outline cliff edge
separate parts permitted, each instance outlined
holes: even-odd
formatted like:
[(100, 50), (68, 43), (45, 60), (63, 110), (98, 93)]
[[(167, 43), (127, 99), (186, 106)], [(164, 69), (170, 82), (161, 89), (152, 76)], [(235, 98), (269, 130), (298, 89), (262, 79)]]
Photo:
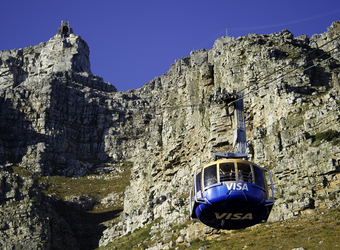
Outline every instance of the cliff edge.
[[(231, 152), (233, 143), (232, 110), (222, 105), (215, 105), (211, 101), (216, 91), (223, 89), (242, 91), (244, 95), (248, 144), (248, 152), (254, 162), (271, 170), (274, 180), (276, 202), (270, 217), (272, 222), (312, 213), (317, 208), (339, 206), (340, 155), (339, 146), (340, 94), (339, 90), (340, 66), (339, 45), (340, 21), (332, 24), (325, 33), (314, 35), (310, 38), (305, 35), (295, 37), (288, 30), (266, 35), (250, 34), (242, 38), (222, 37), (216, 40), (212, 50), (191, 51), (190, 57), (181, 58), (173, 63), (167, 73), (147, 83), (141, 89), (118, 92), (114, 86), (91, 73), (89, 58), (89, 49), (85, 41), (65, 28), (48, 41), (28, 48), (0, 52), (0, 165), (1, 171), (0, 212), (3, 216), (0, 222), (0, 246), (35, 249), (39, 246), (43, 249), (76, 249), (84, 246), (72, 230), (69, 222), (56, 212), (52, 198), (43, 197), (37, 178), (51, 176), (65, 176), (69, 178), (80, 178), (96, 172), (98, 168), (113, 167), (116, 163), (128, 160), (133, 163), (129, 184), (124, 193), (124, 210), (116, 224), (107, 227), (97, 245), (105, 246), (116, 238), (148, 225), (159, 217), (159, 223), (153, 228), (154, 232), (161, 231), (165, 238), (159, 242), (163, 248), (170, 247), (171, 226), (188, 221), (189, 207), (189, 193), (192, 186), (194, 169), (211, 161), (215, 152)], [(189, 241), (196, 237), (194, 231), (204, 229), (197, 225), (184, 231), (181, 237)], [(27, 171), (31, 177), (20, 176), (13, 169)], [(67, 242), (59, 241), (68, 235)]]

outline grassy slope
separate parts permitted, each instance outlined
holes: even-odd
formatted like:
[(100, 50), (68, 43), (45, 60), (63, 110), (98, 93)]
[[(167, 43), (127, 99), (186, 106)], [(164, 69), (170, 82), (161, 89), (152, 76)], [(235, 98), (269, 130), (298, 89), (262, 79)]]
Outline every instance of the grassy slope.
[[(311, 216), (305, 217), (299, 217), (280, 222), (260, 224), (254, 227), (241, 230), (221, 231), (217, 234), (209, 235), (204, 240), (197, 238), (190, 243), (186, 242), (177, 245), (169, 249), (198, 249), (204, 245), (209, 249), (217, 250), (230, 249), (252, 249), (256, 250), (263, 249), (292, 249), (302, 247), (305, 249), (340, 249), (340, 238), (338, 234), (340, 231), (340, 209), (330, 209), (332, 210), (316, 211)], [(149, 233), (151, 225), (147, 227), (137, 230), (133, 233), (118, 239), (106, 246), (98, 249), (142, 249), (153, 246), (156, 243), (152, 241)], [(174, 232), (175, 236), (179, 231), (179, 229)]]
[[(79, 248), (85, 250), (95, 249), (98, 245), (103, 232), (106, 228), (111, 226), (119, 216), (123, 209), (123, 199), (125, 187), (129, 185), (130, 175), (131, 163), (126, 162), (119, 164), (119, 168), (126, 170), (124, 172), (111, 174), (85, 176), (78, 178), (71, 178), (63, 176), (51, 176), (47, 177), (33, 176), (38, 179), (43, 194), (47, 197), (54, 197), (50, 201), (56, 211), (67, 221), (77, 240)], [(72, 197), (79, 196), (89, 198), (97, 202), (97, 205), (90, 207), (90, 211), (83, 211), (77, 210), (74, 206), (70, 206), (67, 202), (67, 197)], [(100, 204), (100, 201), (112, 193), (118, 194), (118, 201), (106, 204)], [(32, 173), (20, 167), (13, 166), (13, 170), (21, 176), (32, 176)]]
[[(197, 249), (204, 245), (208, 249), (291, 249), (301, 247), (308, 249), (340, 249), (340, 238), (337, 233), (340, 232), (340, 209), (334, 207), (333, 209), (316, 211), (307, 217), (300, 217), (281, 222), (261, 224), (255, 227), (241, 230), (225, 231), (221, 231), (217, 234), (207, 235), (204, 240), (198, 238), (189, 243), (185, 242), (177, 245), (171, 249)], [(125, 169), (124, 173), (116, 174), (119, 178), (93, 180), (86, 177), (76, 178), (70, 178), (62, 176), (42, 177), (38, 177), (45, 195), (56, 195), (60, 200), (64, 200), (66, 196), (75, 195), (88, 195), (98, 201), (105, 197), (112, 192), (122, 192), (129, 183), (131, 164), (125, 163), (120, 167)], [(72, 209), (64, 204), (58, 208), (61, 212), (76, 214), (75, 218), (79, 221), (86, 223), (92, 223), (93, 226), (99, 226), (104, 224), (108, 226), (113, 223), (123, 208), (123, 202), (119, 202), (121, 204), (108, 207), (97, 205), (90, 211), (82, 212)], [(98, 248), (101, 249), (144, 249), (152, 246), (161, 241), (162, 236), (156, 235), (150, 235), (150, 230), (152, 225), (161, 220), (159, 219), (149, 225), (123, 237), (117, 239), (105, 247)], [(178, 231), (196, 222), (187, 221), (184, 225), (178, 225), (170, 230), (174, 232), (171, 240), (175, 241), (180, 233)], [(31, 175), (28, 171), (14, 167), (14, 171), (22, 175)], [(98, 231), (98, 240), (103, 229)]]
[[(34, 176), (39, 179), (39, 181), (42, 191), (45, 196), (50, 196), (52, 195), (65, 202), (67, 196), (81, 196), (85, 195), (90, 197), (97, 201), (99, 201), (111, 193), (122, 193), (129, 184), (130, 171), (132, 164), (128, 162), (124, 162), (118, 166), (126, 171), (121, 173), (100, 175), (93, 175), (76, 178), (71, 178), (63, 176), (47, 176), (42, 177)], [(116, 209), (119, 210), (123, 209), (123, 204), (121, 201), (118, 206), (111, 207), (101, 206), (100, 204), (96, 206), (89, 212), (94, 213), (99, 213), (111, 211)], [(14, 172), (15, 172), (22, 176), (31, 175), (31, 172), (19, 167), (13, 167)], [(97, 178), (90, 178), (92, 177), (99, 177)]]

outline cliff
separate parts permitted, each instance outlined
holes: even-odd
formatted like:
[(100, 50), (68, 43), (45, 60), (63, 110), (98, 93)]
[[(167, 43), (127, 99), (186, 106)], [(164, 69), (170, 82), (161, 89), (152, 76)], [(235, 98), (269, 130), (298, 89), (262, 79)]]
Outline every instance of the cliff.
[[(32, 180), (15, 175), (11, 169), (16, 167), (27, 170), (37, 176), (63, 175), (75, 178), (88, 175), (98, 167), (126, 160), (133, 162), (129, 185), (124, 194), (124, 210), (120, 217), (120, 222), (104, 231), (100, 244), (105, 245), (117, 237), (144, 226), (161, 216), (161, 221), (157, 226), (165, 235), (169, 233), (170, 225), (187, 221), (189, 210), (189, 192), (192, 185), (193, 170), (211, 161), (213, 152), (232, 152), (233, 134), (231, 108), (211, 103), (215, 92), (220, 89), (243, 91), (245, 98), (247, 136), (251, 160), (271, 170), (274, 177), (275, 192), (277, 200), (270, 217), (271, 221), (283, 220), (299, 215), (312, 213), (315, 208), (339, 206), (340, 201), (339, 188), (340, 169), (339, 133), (340, 105), (339, 81), (340, 75), (339, 48), (340, 22), (334, 22), (325, 34), (295, 37), (287, 30), (267, 35), (252, 34), (240, 38), (224, 37), (217, 39), (212, 49), (191, 52), (190, 57), (179, 59), (172, 65), (167, 73), (147, 83), (140, 89), (117, 93), (115, 87), (90, 73), (89, 46), (78, 36), (71, 33), (63, 43), (60, 33), (45, 43), (23, 49), (0, 52), (0, 160), (2, 179), (0, 213), (9, 213), (14, 205), (23, 207), (21, 211), (27, 211), (33, 195), (26, 191), (34, 188), (39, 206), (35, 216), (25, 212), (20, 213), (22, 224), (9, 223), (15, 216), (4, 217), (0, 230), (3, 236), (0, 241), (1, 246), (21, 245), (34, 250), (38, 243), (46, 249), (52, 247), (63, 248), (62, 243), (55, 245), (53, 240), (64, 237), (54, 229), (57, 224), (71, 231), (66, 221), (58, 217), (50, 201), (41, 195), (37, 184), (31, 184)], [(25, 240), (32, 246), (20, 244), (19, 236), (26, 222), (33, 224), (51, 236)], [(76, 247), (76, 239), (69, 233), (69, 249)], [(18, 186), (16, 177), (27, 189), (7, 188)], [(194, 237), (189, 228), (185, 236), (189, 240)], [(26, 230), (29, 236), (35, 229), (29, 226)], [(8, 239), (16, 235), (14, 244)]]

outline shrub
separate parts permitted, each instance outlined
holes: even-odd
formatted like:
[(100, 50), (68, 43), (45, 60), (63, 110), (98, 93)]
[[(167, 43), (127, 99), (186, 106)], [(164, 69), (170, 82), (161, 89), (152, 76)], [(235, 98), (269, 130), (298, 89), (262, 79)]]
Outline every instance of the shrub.
[(333, 143), (331, 144), (334, 146), (340, 143), (340, 132), (331, 129), (324, 132), (320, 132), (315, 135), (315, 140), (312, 144), (313, 147), (316, 147), (320, 145), (322, 140), (325, 140)]
[(30, 203), (34, 203), (38, 202), (38, 198), (36, 197), (32, 197), (29, 202)]
[(338, 138), (339, 136), (340, 138), (340, 132), (331, 129), (324, 132), (321, 132), (316, 134), (315, 137), (316, 140), (321, 140), (323, 139), (327, 141), (331, 141)]
[(329, 198), (330, 201), (332, 201), (336, 199), (336, 194), (334, 193), (332, 194), (330, 194), (328, 198)]

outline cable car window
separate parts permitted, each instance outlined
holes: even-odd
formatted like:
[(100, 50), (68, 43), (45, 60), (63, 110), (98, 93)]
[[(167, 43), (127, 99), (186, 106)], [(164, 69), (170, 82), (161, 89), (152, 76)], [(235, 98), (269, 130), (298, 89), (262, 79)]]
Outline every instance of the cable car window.
[[(269, 178), (268, 174), (264, 171), (263, 170), (264, 174), (264, 178), (265, 190), (268, 196), (269, 194), (268, 189), (268, 183), (271, 183), (269, 179)], [(270, 195), (272, 197), (267, 199), (273, 199), (272, 194), (272, 192)]]
[(209, 186), (214, 184), (217, 183), (217, 170), (216, 172), (217, 167), (216, 165), (212, 165), (207, 167), (204, 169), (204, 186)]
[(196, 176), (196, 191), (198, 194), (201, 190), (201, 173), (203, 172), (199, 172)]
[(249, 164), (243, 163), (239, 163), (238, 161), (237, 165), (238, 179), (240, 181), (248, 182), (252, 182), (252, 176), (251, 165)]
[(228, 163), (221, 163), (219, 164), (220, 182), (231, 181), (236, 181), (235, 168), (233, 161)]
[(257, 166), (253, 166), (255, 178), (255, 184), (260, 186), (264, 188), (266, 187), (265, 182), (264, 174), (262, 170), (262, 169)]

